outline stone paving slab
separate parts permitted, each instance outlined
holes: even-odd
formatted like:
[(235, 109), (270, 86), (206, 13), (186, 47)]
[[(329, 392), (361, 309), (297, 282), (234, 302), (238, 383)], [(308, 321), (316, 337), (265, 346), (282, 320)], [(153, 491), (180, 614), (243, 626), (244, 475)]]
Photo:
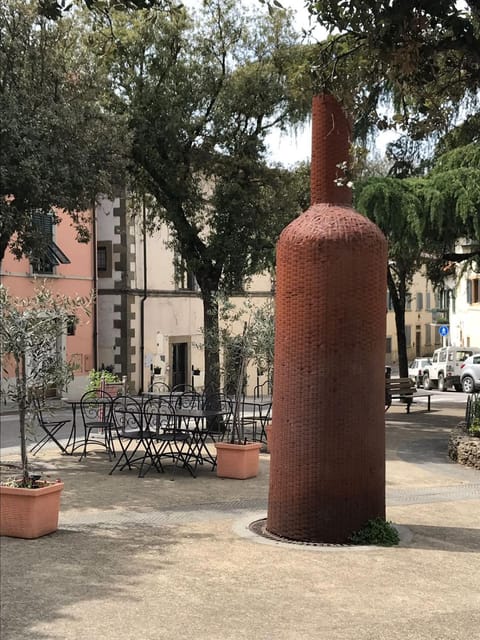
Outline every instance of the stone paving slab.
[[(110, 464), (104, 453), (93, 453), (85, 460), (63, 456), (53, 449), (42, 451), (38, 464), (65, 481), (59, 532), (31, 542), (3, 537), (0, 542), (1, 640), (89, 640), (94, 639), (131, 640), (186, 639), (207, 640), (474, 640), (480, 627), (480, 473), (449, 462), (444, 451), (450, 426), (458, 422), (458, 413), (448, 407), (436, 412), (389, 412), (387, 428), (387, 517), (411, 534), (396, 548), (327, 548), (262, 542), (239, 534), (239, 525), (267, 513), (269, 456), (262, 453), (259, 477), (245, 481), (220, 479), (203, 467), (195, 480), (178, 470), (173, 482), (170, 474), (149, 474), (142, 480), (130, 471), (108, 475)], [(2, 459), (15, 460), (11, 453)]]

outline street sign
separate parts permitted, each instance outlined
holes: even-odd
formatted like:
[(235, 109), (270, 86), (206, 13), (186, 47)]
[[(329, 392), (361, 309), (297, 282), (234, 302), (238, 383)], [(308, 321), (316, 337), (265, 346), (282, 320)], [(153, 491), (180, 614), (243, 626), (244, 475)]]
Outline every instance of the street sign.
[(439, 332), (442, 337), (443, 337), (447, 336), (449, 332), (449, 327), (446, 325), (442, 325), (441, 327), (440, 325)]

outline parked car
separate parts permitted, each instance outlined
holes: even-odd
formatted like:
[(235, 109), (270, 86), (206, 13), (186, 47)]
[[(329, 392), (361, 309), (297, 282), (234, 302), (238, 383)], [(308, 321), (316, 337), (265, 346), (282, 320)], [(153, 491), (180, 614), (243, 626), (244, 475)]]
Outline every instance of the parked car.
[(461, 380), (462, 390), (467, 393), (472, 393), (476, 390), (480, 390), (480, 354), (474, 354), (467, 358), (461, 365)]
[(431, 364), (431, 358), (417, 358), (409, 363), (408, 370), (408, 375), (416, 384), (417, 388), (423, 384), (423, 372), (426, 367)]
[(437, 387), (439, 391), (446, 391), (446, 389), (454, 387), (456, 391), (463, 391), (461, 379), (462, 367), (463, 363), (470, 357), (480, 353), (480, 348), (474, 347), (452, 346), (454, 345), (439, 348), (435, 350), (431, 359), (432, 363), (426, 366), (423, 373), (423, 387), (428, 390)]

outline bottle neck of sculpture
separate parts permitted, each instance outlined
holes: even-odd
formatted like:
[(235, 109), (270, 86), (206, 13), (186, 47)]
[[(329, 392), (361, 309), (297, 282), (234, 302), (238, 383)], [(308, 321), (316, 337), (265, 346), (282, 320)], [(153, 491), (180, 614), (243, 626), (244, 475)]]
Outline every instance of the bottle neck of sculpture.
[(351, 206), (352, 200), (351, 189), (344, 184), (339, 185), (338, 180), (345, 182), (345, 173), (341, 165), (348, 162), (349, 158), (351, 131), (351, 125), (341, 106), (333, 96), (328, 94), (314, 96), (312, 103), (312, 145), (311, 168), (311, 205), (322, 203), (340, 204)]

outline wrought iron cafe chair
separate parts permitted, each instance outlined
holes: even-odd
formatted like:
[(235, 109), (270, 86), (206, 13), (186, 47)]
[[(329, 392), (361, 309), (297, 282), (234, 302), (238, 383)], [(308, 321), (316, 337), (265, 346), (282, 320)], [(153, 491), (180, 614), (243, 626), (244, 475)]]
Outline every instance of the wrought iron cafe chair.
[(115, 455), (115, 451), (111, 428), (112, 422), (112, 397), (106, 392), (99, 390), (85, 392), (80, 401), (80, 408), (84, 430), (84, 439), (75, 448), (82, 447), (81, 461), (88, 453), (88, 445), (93, 444), (104, 447), (109, 456), (109, 460)]
[(195, 477), (194, 469), (192, 465), (194, 436), (192, 431), (180, 416), (176, 414), (176, 410), (172, 403), (161, 397), (156, 397), (148, 400), (143, 407), (145, 428), (154, 444), (152, 448), (157, 458), (158, 466), (162, 468), (161, 458), (169, 458), (174, 462), (173, 475), (180, 462), (184, 469), (185, 468)]
[[(117, 469), (122, 470), (126, 467), (131, 470), (134, 465), (139, 467), (139, 477), (144, 477), (145, 473), (154, 465), (159, 472), (163, 471), (152, 436), (144, 420), (144, 407), (134, 398), (127, 396), (119, 396), (113, 400), (112, 409), (112, 429), (121, 451), (116, 463), (110, 471), (110, 476)], [(149, 403), (153, 399), (149, 399), (145, 404)]]

